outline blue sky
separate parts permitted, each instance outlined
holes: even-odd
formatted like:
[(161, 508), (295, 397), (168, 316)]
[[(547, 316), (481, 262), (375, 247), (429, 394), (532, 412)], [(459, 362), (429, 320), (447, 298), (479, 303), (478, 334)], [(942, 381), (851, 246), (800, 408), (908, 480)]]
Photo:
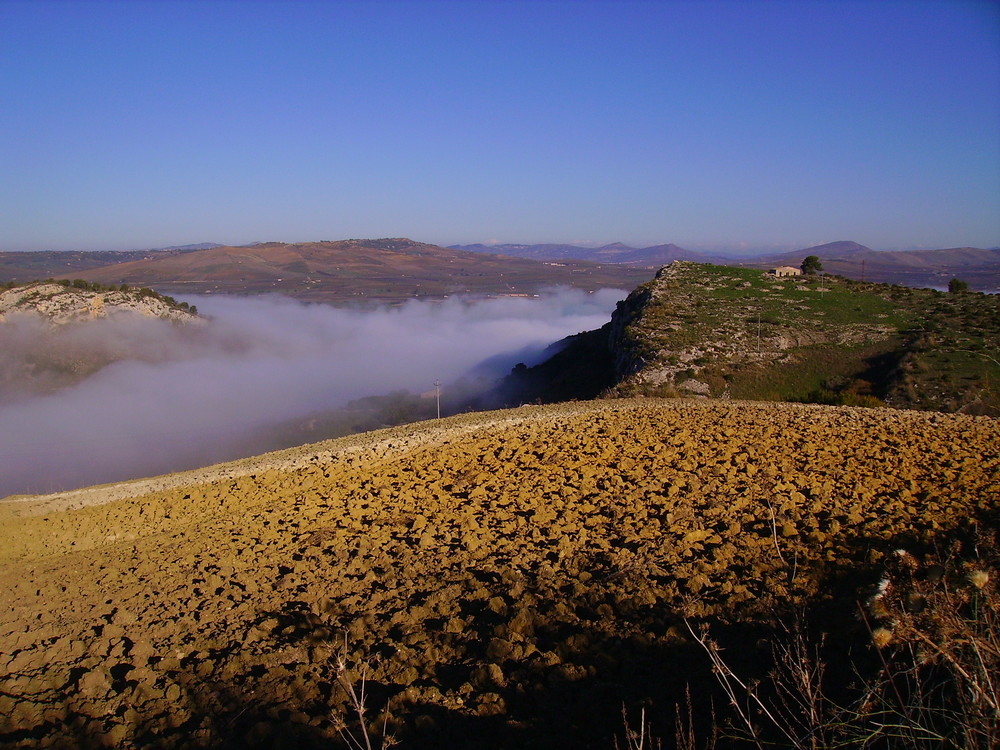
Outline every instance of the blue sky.
[(980, 1), (514, 2), (62, 2), (0, 0), (0, 249), (125, 249), (213, 241), (226, 244), (397, 236), (441, 244), (487, 241), (655, 244), (668, 241), (692, 248), (793, 248), (848, 238), (876, 248), (1000, 246), (1000, 3)]

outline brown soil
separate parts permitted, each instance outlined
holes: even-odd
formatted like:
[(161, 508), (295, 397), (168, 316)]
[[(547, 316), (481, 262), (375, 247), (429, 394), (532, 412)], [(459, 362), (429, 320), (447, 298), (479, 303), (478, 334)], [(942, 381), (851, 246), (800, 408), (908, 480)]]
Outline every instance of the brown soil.
[(623, 704), (650, 698), (664, 711), (704, 665), (685, 637), (683, 616), (734, 626), (768, 622), (788, 601), (830, 601), (843, 586), (859, 590), (885, 552), (994, 513), (1000, 504), (1000, 423), (992, 419), (923, 413), (735, 402), (624, 400), (566, 404), (458, 417), (307, 446), (195, 472), (0, 504), (0, 743), (9, 746), (205, 746), (336, 747), (336, 722), (346, 702), (336, 683), (335, 658), (344, 653), (357, 674), (365, 663), (370, 707), (410, 747), (610, 747)]

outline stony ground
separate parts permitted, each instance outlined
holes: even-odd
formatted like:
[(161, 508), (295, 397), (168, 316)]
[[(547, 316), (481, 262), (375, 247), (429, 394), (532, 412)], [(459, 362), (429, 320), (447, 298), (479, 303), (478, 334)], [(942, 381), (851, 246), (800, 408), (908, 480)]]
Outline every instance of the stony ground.
[(341, 677), (366, 686), (373, 726), (388, 728), (409, 747), (611, 747), (623, 704), (664, 713), (706, 666), (686, 636), (684, 617), (725, 629), (765, 625), (788, 601), (820, 601), (871, 583), (881, 557), (898, 545), (918, 545), (936, 533), (995, 514), (1000, 504), (1000, 422), (958, 415), (715, 401), (611, 400), (470, 415), (323, 443), (201, 471), (37, 499), (0, 502), (0, 740), (3, 746), (184, 747), (335, 747), (347, 703), (336, 672), (338, 656), (350, 667)]

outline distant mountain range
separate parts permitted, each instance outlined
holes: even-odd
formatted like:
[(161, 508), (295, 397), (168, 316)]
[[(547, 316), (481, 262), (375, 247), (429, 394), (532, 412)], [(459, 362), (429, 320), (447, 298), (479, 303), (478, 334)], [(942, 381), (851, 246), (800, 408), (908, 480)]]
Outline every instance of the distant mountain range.
[(630, 289), (649, 278), (649, 270), (617, 264), (598, 264), (581, 260), (558, 263), (450, 249), (402, 238), (370, 240), (360, 239), (297, 243), (266, 242), (245, 246), (214, 246), (204, 249), (187, 250), (178, 248), (156, 251), (93, 254), (75, 253), (65, 257), (59, 253), (0, 253), (0, 280), (26, 281), (39, 278), (77, 278), (92, 282), (149, 287), (172, 294), (237, 293), (277, 292), (302, 299), (331, 302), (362, 301), (397, 301), (417, 297), (444, 297), (455, 294), (508, 295), (535, 295), (548, 286), (566, 285), (584, 289), (615, 288)]
[(951, 278), (960, 277), (973, 290), (1000, 290), (1000, 249), (958, 248), (911, 251), (875, 251), (856, 242), (840, 241), (789, 252), (740, 259), (702, 253), (667, 243), (639, 249), (618, 242), (593, 249), (569, 244), (526, 244), (438, 246), (401, 238), (290, 243), (262, 242), (244, 246), (229, 246), (207, 243), (137, 251), (0, 252), (0, 282), (55, 278), (78, 278), (102, 283), (147, 286), (169, 293), (250, 293), (275, 292), (318, 301), (398, 300), (423, 296), (440, 297), (456, 294), (535, 294), (547, 286), (568, 285), (580, 288), (618, 287), (630, 289), (652, 277), (654, 270), (678, 260), (766, 269), (781, 265), (798, 266), (807, 255), (819, 256), (825, 272), (860, 280), (894, 283), (915, 287), (946, 287)]
[(713, 255), (685, 249), (671, 243), (642, 248), (631, 247), (620, 243), (613, 243), (595, 248), (590, 248), (567, 244), (539, 244), (535, 245), (511, 244), (486, 245), (482, 244), (464, 245), (454, 245), (449, 247), (456, 249), (482, 253), (488, 253), (540, 260), (585, 260), (593, 262), (626, 264), (658, 267), (679, 260), (688, 260), (697, 262), (724, 263), (733, 261), (720, 255)]
[(673, 244), (665, 244), (642, 248), (635, 248), (619, 243), (593, 248), (564, 244), (545, 244), (459, 245), (452, 248), (482, 253), (497, 253), (517, 257), (559, 261), (572, 259), (596, 262), (660, 267), (676, 260), (684, 260), (722, 265), (765, 268), (778, 265), (799, 266), (807, 255), (818, 255), (825, 271), (853, 279), (901, 284), (918, 287), (943, 287), (953, 277), (960, 276), (974, 289), (991, 291), (1000, 288), (1000, 249), (959, 248), (907, 251), (877, 251), (853, 241), (838, 241), (784, 253), (762, 255), (750, 258), (736, 258), (713, 255), (685, 249)]
[(1000, 288), (1000, 249), (956, 248), (909, 251), (876, 251), (855, 242), (840, 241), (804, 249), (800, 251), (760, 257), (730, 264), (761, 268), (771, 265), (799, 265), (806, 255), (817, 255), (821, 260), (824, 272), (840, 275), (857, 280), (893, 283), (916, 287), (946, 287), (951, 278), (958, 277), (967, 282), (972, 289), (994, 291)]

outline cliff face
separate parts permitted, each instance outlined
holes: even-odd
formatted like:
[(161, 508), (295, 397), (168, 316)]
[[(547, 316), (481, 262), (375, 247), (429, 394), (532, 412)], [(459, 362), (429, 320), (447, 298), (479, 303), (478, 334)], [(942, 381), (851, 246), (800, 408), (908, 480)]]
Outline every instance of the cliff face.
[[(647, 365), (647, 359), (643, 352), (643, 348), (636, 338), (636, 326), (640, 325), (646, 307), (653, 298), (656, 281), (638, 287), (624, 301), (620, 302), (612, 316), (607, 333), (607, 346), (613, 362), (616, 382), (641, 371)], [(657, 273), (657, 280), (663, 272)]]
[(10, 321), (20, 316), (31, 316), (43, 319), (53, 327), (122, 315), (137, 315), (149, 318), (158, 318), (180, 323), (192, 323), (200, 320), (196, 315), (158, 296), (144, 293), (137, 290), (107, 290), (97, 291), (72, 287), (50, 282), (42, 282), (0, 291), (0, 323)]
[(512, 375), (504, 385), (505, 403), (552, 400), (551, 377), (561, 378), (558, 398), (592, 398), (598, 395), (678, 395), (800, 401), (993, 413), (1000, 409), (1000, 399), (989, 384), (1000, 381), (1000, 363), (985, 353), (1000, 349), (1000, 297), (974, 293), (959, 296), (882, 284), (863, 284), (838, 277), (802, 276), (778, 279), (759, 270), (678, 261), (660, 269), (655, 278), (634, 290), (618, 307), (606, 327), (573, 338), (555, 359)]
[(154, 333), (161, 332), (164, 326), (182, 326), (192, 331), (206, 322), (188, 307), (147, 290), (88, 289), (48, 282), (37, 282), (0, 291), (0, 404), (29, 396), (51, 393), (80, 382), (93, 373), (116, 361), (134, 358), (154, 361), (163, 354)]

